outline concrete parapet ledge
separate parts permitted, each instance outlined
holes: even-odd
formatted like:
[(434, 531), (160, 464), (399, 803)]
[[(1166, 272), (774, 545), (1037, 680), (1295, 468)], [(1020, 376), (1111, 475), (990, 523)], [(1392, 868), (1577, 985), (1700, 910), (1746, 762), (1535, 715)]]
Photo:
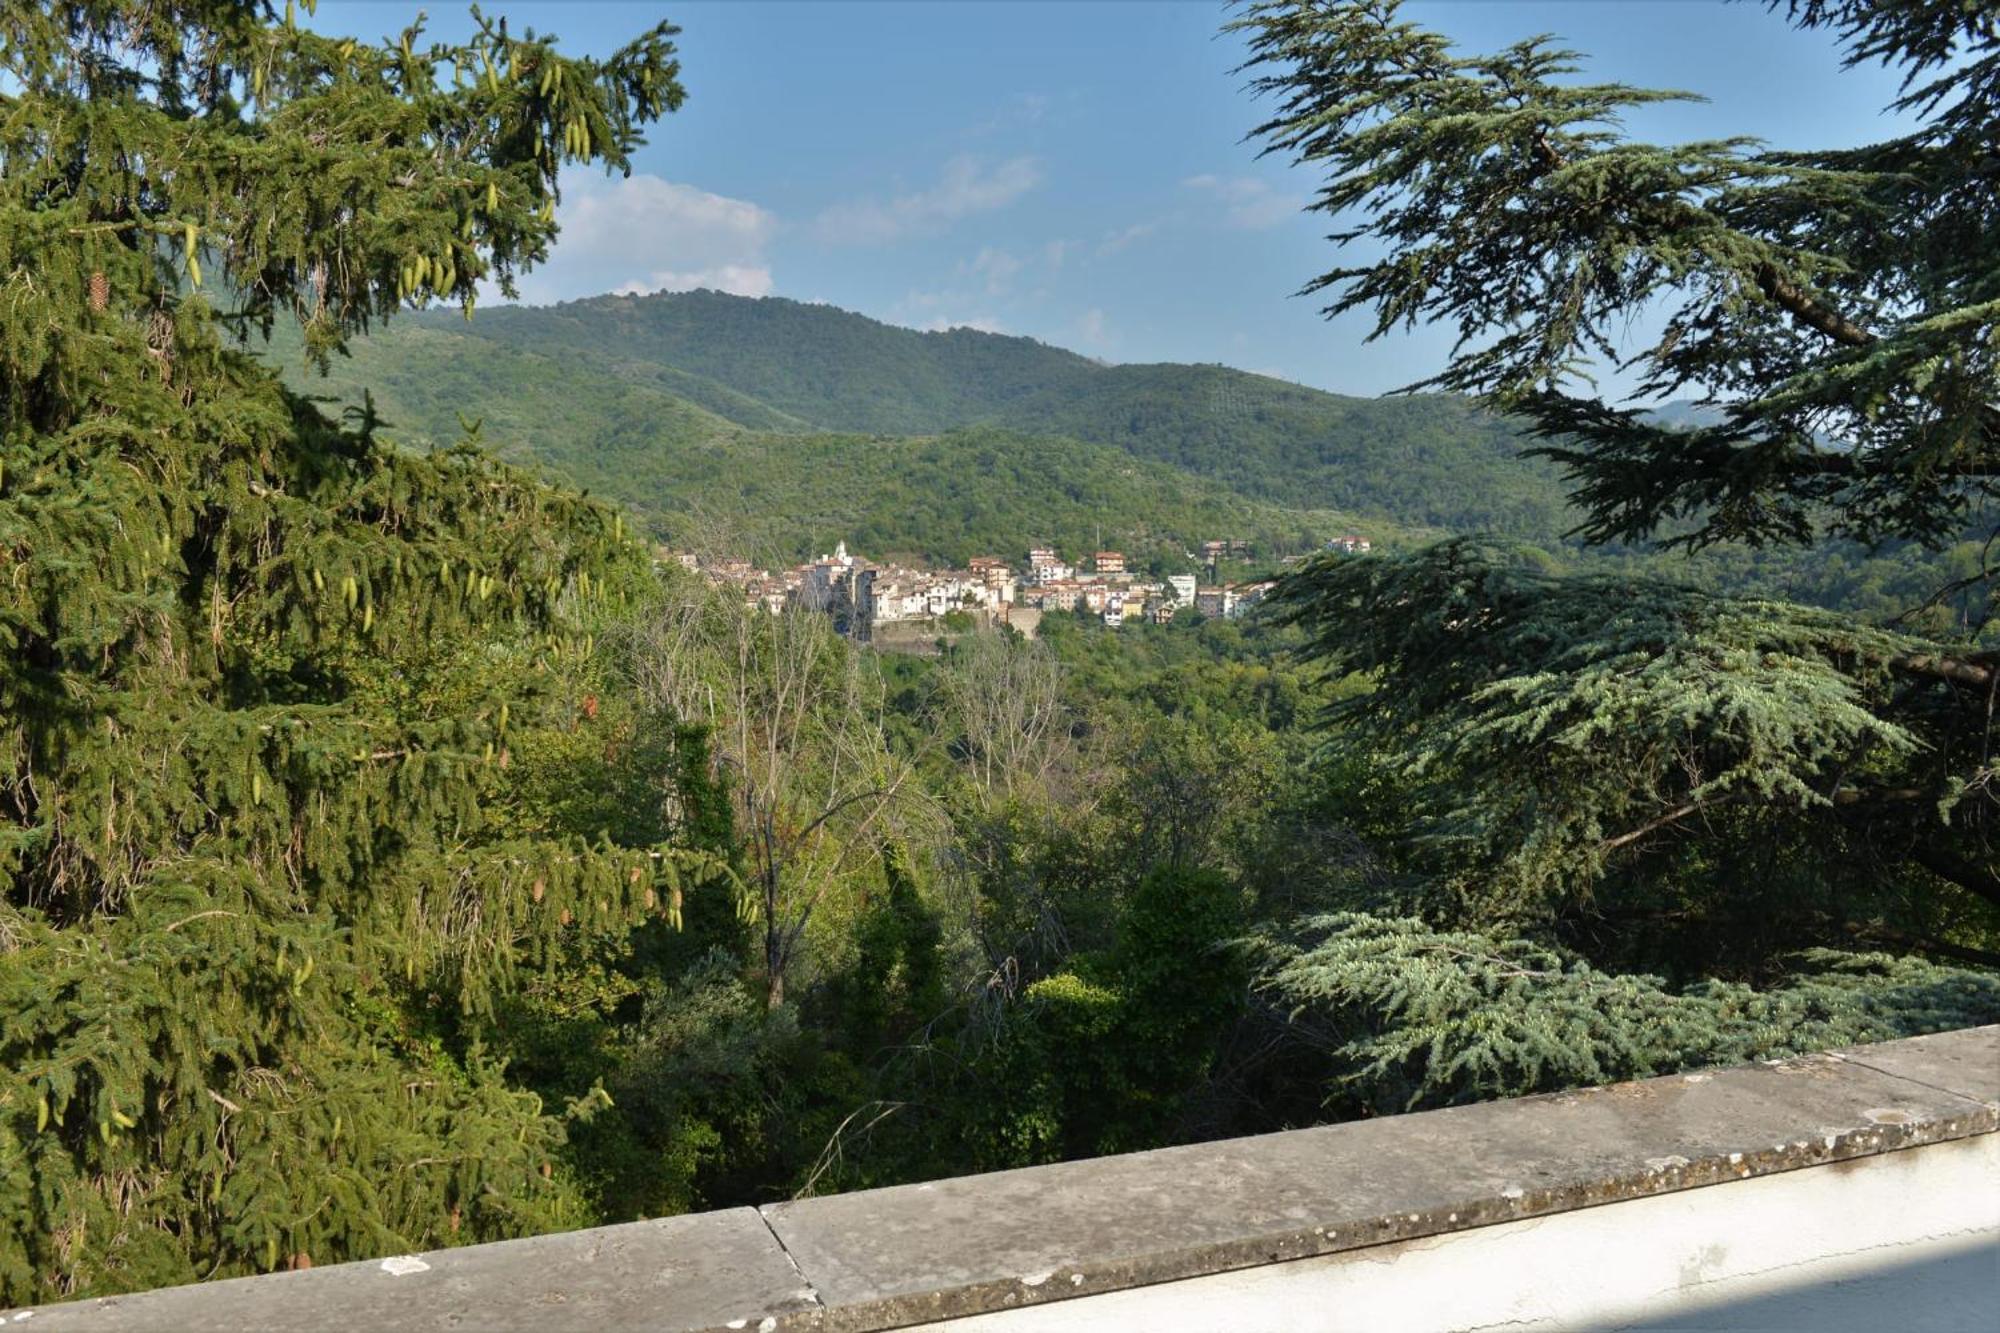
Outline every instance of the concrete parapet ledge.
[(679, 1330), (742, 1329), (789, 1327), (814, 1327), (819, 1303), (754, 1209), (746, 1207), (538, 1237), (52, 1305), (0, 1314), (0, 1327), (12, 1333), (41, 1333), (45, 1330), (290, 1333), (338, 1329), (345, 1333), (399, 1333), (404, 1330)]
[(450, 1329), (737, 1330), (761, 1333), (876, 1330), (957, 1318), (1375, 1246), (1937, 1144), (2000, 1131), (2000, 1027), (1986, 1027), (1742, 1067), (1108, 1158), (627, 1225), (2, 1313), (8, 1331), (32, 1317), (34, 1331), (368, 1329), (396, 1333)]

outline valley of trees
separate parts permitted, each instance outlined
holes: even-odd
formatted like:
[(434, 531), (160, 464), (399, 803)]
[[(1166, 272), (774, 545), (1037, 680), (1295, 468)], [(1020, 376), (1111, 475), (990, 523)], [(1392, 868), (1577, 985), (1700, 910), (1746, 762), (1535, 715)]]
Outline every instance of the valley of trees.
[[(1367, 204), (1380, 261), (1320, 280), (1335, 305), (1459, 322), (1469, 339), (1429, 396), (1362, 403), (1209, 367), (1106, 367), (1024, 340), (898, 331), (825, 308), (697, 294), (474, 313), (474, 291), (547, 257), (559, 171), (620, 167), (684, 96), (671, 25), (596, 61), (486, 18), (466, 44), (331, 37), (263, 0), (82, 0), (0, 8), (0, 1131), (0, 1304), (38, 1303), (1519, 1094), (2000, 1020), (2000, 853), (1995, 852), (1985, 495), (1995, 468), (2000, 227), (1989, 179), (2000, 34), (1956, 2), (1800, 3), (1785, 12), (1909, 73), (1919, 133), (1866, 150), (1817, 156), (1630, 143), (1604, 127), (1648, 92), (1577, 85), (1545, 42), (1468, 57), (1379, 2), (1302, 0), (1239, 9), (1270, 146), (1322, 178), (1329, 212)], [(749, 615), (734, 598), (651, 558), (648, 540), (695, 521), (782, 548), (805, 515), (863, 546), (952, 558), (1105, 528), (1163, 554), (1214, 526), (1304, 548), (1331, 523), (1376, 524), (1385, 554), (1305, 561), (1259, 617), (1126, 627), (1051, 615), (1036, 639), (970, 634), (932, 658), (873, 655), (812, 614)], [(1637, 301), (1679, 310), (1640, 369), (1714, 410), (1669, 423), (1597, 401), (1573, 372)]]

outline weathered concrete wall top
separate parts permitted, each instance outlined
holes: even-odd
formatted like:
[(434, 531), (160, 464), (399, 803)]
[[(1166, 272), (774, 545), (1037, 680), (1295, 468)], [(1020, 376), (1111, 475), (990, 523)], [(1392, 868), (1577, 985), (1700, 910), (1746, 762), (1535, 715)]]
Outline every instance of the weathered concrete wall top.
[(1138, 1154), (721, 1212), (14, 1312), (0, 1322), (49, 1330), (321, 1329), (871, 1330), (997, 1311), (1396, 1242), (1941, 1143), (2000, 1131), (2000, 1027), (1988, 1027), (1740, 1068)]

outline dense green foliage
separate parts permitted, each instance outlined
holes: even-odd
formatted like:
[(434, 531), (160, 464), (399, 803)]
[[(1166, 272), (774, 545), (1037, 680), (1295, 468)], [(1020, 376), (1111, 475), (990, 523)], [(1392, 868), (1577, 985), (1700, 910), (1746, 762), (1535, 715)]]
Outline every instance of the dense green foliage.
[(673, 452), (681, 446), (725, 438), (737, 432), (733, 424), (687, 401), (610, 375), (562, 367), (543, 356), (474, 343), (454, 332), (399, 323), (351, 342), (323, 378), (306, 365), (297, 337), (275, 336), (264, 355), (304, 395), (325, 400), (330, 413), (373, 408), (382, 439), (418, 453), (458, 443), (473, 423), (497, 456), (523, 466), (539, 464), (573, 484), (642, 511), (659, 507)]
[(1707, 1065), (1735, 1064), (1980, 1022), (2000, 1008), (2000, 980), (1906, 958), (1810, 951), (1788, 961), (1797, 969), (1766, 990), (1710, 979), (1676, 990), (1653, 976), (1602, 973), (1578, 958), (1540, 943), (1481, 933), (1432, 929), (1415, 920), (1348, 914), (1306, 919), (1292, 939), (1269, 947), (1259, 985), (1284, 1005), (1292, 1034), (1325, 1051), (1340, 1070), (1331, 1093), (1336, 1106), (1351, 1110), (1404, 1109), (1614, 1082)]
[[(563, 1135), (558, 1110), (505, 1080), (481, 1041), (502, 994), (559, 949), (565, 923), (663, 914), (695, 857), (643, 841), (621, 845), (568, 821), (508, 818), (510, 751), (577, 722), (566, 684), (594, 616), (643, 587), (644, 565), (610, 512), (463, 450), (410, 456), (328, 421), (223, 342), (202, 274), (241, 295), (237, 314), (254, 322), (293, 311), (322, 346), (413, 297), (459, 296), (544, 254), (554, 179), (562, 159), (623, 161), (642, 125), (680, 100), (666, 27), (604, 61), (565, 61), (545, 42), (486, 28), (462, 48), (346, 43), (297, 28), (263, 4), (91, 2), (0, 10), (0, 570), (0, 1154), (0, 1301), (31, 1301), (512, 1233), (581, 1220), (580, 1196), (550, 1165)], [(436, 68), (502, 66), (473, 87), (438, 85)]]
[(967, 329), (930, 334), (888, 325), (832, 307), (777, 298), (749, 299), (707, 290), (648, 296), (603, 296), (551, 306), (500, 309), (470, 332), (480, 340), (551, 354), (567, 364), (645, 375), (644, 366), (667, 367), (736, 392), (828, 432), (899, 435), (924, 434), (992, 418), (1010, 403), (1100, 370), (1084, 357), (1027, 339), (987, 334)]
[(829, 431), (923, 436), (973, 424), (1100, 444), (1220, 480), (1246, 494), (1289, 506), (1351, 510), (1410, 523), (1542, 535), (1563, 526), (1551, 469), (1520, 465), (1515, 429), (1455, 398), (1379, 400), (1348, 398), (1217, 365), (1107, 365), (1028, 339), (961, 329), (932, 334), (897, 328), (828, 306), (697, 292), (646, 297), (603, 297), (544, 309), (512, 307), (477, 325), (470, 335), (515, 347), (554, 351), (564, 364), (641, 374), (627, 367), (666, 366), (719, 383)]
[(1312, 651), (1336, 670), (1368, 673), (1381, 687), (1341, 703), (1339, 741), (1387, 771), (1413, 836), (1405, 855), (1429, 911), (1461, 922), (1548, 921), (1582, 913), (1634, 923), (1667, 911), (1706, 959), (1769, 948), (1772, 941), (1838, 940), (1858, 920), (1934, 937), (1978, 903), (2000, 909), (2000, 888), (1977, 861), (1986, 819), (1978, 794), (1985, 689), (1962, 679), (1946, 649), (1819, 610), (1717, 595), (1637, 577), (1550, 575), (1518, 553), (1453, 542), (1403, 557), (1318, 563), (1289, 579), (1284, 594), (1313, 637)]
[[(1839, 154), (1769, 153), (1742, 139), (1665, 149), (1622, 138), (1618, 110), (1680, 95), (1568, 82), (1574, 57), (1535, 37), (1490, 56), (1462, 56), (1387, 0), (1273, 0), (1243, 13), (1259, 90), (1280, 102), (1260, 131), (1270, 149), (1328, 173), (1314, 207), (1352, 221), (1335, 239), (1376, 243), (1368, 259), (1315, 279), (1334, 312), (1373, 307), (1379, 333), (1423, 318), (1454, 321), (1463, 339), (1431, 386), (1472, 392), (1554, 441), (1593, 539), (1809, 544), (1820, 532), (1904, 540), (1960, 574), (1888, 624), (1874, 595), (1827, 595), (1848, 569), (1796, 577), (1840, 612), (1666, 581), (1625, 554), (1619, 574), (1560, 568), (1545, 555), (1458, 541), (1375, 560), (1309, 562), (1279, 592), (1330, 673), (1364, 672), (1376, 687), (1335, 707), (1329, 778), (1348, 787), (1362, 828), (1400, 824), (1375, 901), (1428, 923), (1329, 919), (1327, 938), (1267, 978), (1292, 1003), (1332, 1015), (1339, 1055), (1426, 1098), (1549, 1084), (1903, 1027), (1932, 1008), (1990, 1007), (1989, 990), (1899, 964), (1843, 963), (1830, 976), (1796, 975), (1801, 949), (1875, 943), (1994, 965), (2000, 908), (1990, 705), (2000, 663), (1979, 637), (1992, 612), (1990, 569), (1958, 539), (1982, 509), (1996, 418), (1994, 197), (1984, 150), (2000, 112), (1991, 95), (2000, 42), (1990, 15), (1953, 3), (1795, 4), (1795, 22), (1839, 29), (1851, 58), (1903, 66), (1920, 130), (1894, 142)], [(1632, 361), (1647, 393), (1700, 393), (1702, 408), (1667, 419), (1605, 401), (1586, 372), (1640, 307), (1665, 312), (1664, 336)], [(1722, 982), (1784, 979), (1759, 999)]]
[(1243, 537), (1266, 555), (1310, 549), (1328, 532), (1349, 530), (1354, 520), (1328, 511), (1289, 510), (1251, 500), (1166, 467), (1138, 462), (1109, 448), (974, 429), (931, 438), (741, 436), (653, 454), (641, 475), (652, 477), (667, 540), (716, 551), (773, 552), (796, 559), (829, 551), (839, 540), (874, 557), (907, 556), (935, 565), (961, 565), (974, 555), (999, 555), (1018, 563), (1027, 544), (1043, 541), (1077, 554), (1114, 542), (1140, 570), (1156, 563), (1175, 569), (1192, 568), (1187, 551), (1209, 537)]
[(447, 330), (399, 327), (356, 342), (328, 378), (313, 374), (282, 339), (271, 353), (303, 391), (356, 404), (371, 396), (386, 438), (418, 449), (458, 438), (467, 422), (466, 403), (481, 404), (480, 434), (503, 458), (541, 464), (552, 473), (631, 507), (661, 539), (673, 545), (788, 562), (816, 555), (843, 541), (868, 554), (956, 564), (981, 553), (1017, 558), (1026, 543), (1047, 541), (1077, 553), (1112, 543), (1140, 562), (1187, 567), (1186, 551), (1213, 537), (1247, 538), (1267, 557), (1311, 549), (1333, 533), (1359, 530), (1380, 540), (1403, 531), (1399, 524), (1247, 494), (1224, 483), (1105, 444), (981, 427), (915, 437), (789, 432), (778, 413), (752, 411), (740, 401), (718, 403), (730, 420), (656, 384), (686, 388), (653, 364), (623, 375)]
[(1283, 503), (1306, 503), (1391, 519), (1404, 525), (1552, 537), (1569, 525), (1553, 469), (1523, 458), (1516, 426), (1453, 396), (1363, 399), (1342, 397), (1217, 365), (1135, 365), (1106, 368), (1084, 386), (1033, 395), (994, 418), (1012, 429), (1051, 433), (1115, 446), (1141, 458), (1157, 459), (1224, 482), (1247, 495)]

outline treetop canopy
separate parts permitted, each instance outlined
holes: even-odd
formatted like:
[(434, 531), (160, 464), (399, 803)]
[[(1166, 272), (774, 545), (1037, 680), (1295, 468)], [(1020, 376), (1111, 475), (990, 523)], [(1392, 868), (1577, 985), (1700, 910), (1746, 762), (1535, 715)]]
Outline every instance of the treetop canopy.
[[(1958, 536), (2000, 476), (2000, 164), (1992, 128), (2000, 116), (2000, 22), (1989, 7), (1952, 0), (1797, 0), (1782, 7), (1795, 25), (1837, 33), (1849, 63), (1884, 62), (1906, 75), (1895, 109), (1920, 120), (1913, 132), (1854, 149), (1780, 152), (1745, 137), (1664, 146), (1630, 139), (1621, 120), (1631, 109), (1693, 95), (1578, 80), (1579, 58), (1544, 35), (1476, 56), (1402, 17), (1400, 0), (1259, 0), (1232, 25), (1248, 35), (1253, 88), (1278, 104), (1255, 132), (1269, 151), (1326, 172), (1313, 208), (1340, 220), (1335, 241), (1370, 241), (1377, 257), (1329, 270), (1303, 289), (1332, 295), (1327, 314), (1372, 308), (1376, 336), (1425, 321), (1451, 324), (1459, 338), (1448, 367), (1417, 385), (1472, 393), (1525, 418), (1573, 480), (1589, 540), (1642, 539), (1671, 524), (1675, 543), (1809, 541), (1819, 533), (1941, 542)], [(1590, 374), (1606, 364), (1638, 376), (1637, 399), (1693, 397), (1720, 410), (1717, 423), (1679, 430), (1603, 398)], [(1627, 323), (1642, 310), (1659, 332), (1651, 344), (1626, 354)]]

